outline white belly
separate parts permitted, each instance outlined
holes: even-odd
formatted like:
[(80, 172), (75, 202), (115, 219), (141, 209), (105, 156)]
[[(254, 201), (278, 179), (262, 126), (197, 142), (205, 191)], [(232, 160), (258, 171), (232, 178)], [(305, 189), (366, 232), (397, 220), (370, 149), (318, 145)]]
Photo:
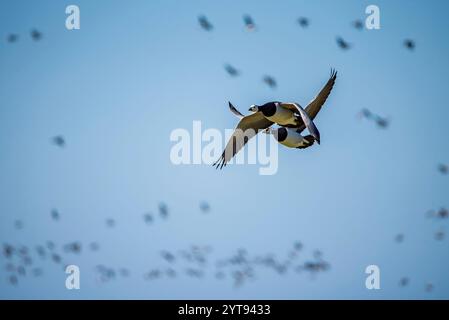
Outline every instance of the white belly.
[(296, 124), (294, 114), (292, 111), (278, 106), (276, 106), (276, 112), (273, 116), (269, 117), (265, 117), (269, 120), (278, 124), (283, 125), (287, 125), (291, 124), (294, 125)]
[(286, 139), (284, 141), (280, 142), (283, 145), (291, 148), (295, 148), (304, 146), (308, 143), (307, 142), (299, 133), (292, 129), (287, 129), (288, 134)]

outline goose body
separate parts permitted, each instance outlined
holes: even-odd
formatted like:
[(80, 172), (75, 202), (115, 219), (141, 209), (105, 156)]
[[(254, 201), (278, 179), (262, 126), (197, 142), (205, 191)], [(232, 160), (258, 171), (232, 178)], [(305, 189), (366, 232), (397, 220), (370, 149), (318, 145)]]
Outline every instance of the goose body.
[(310, 146), (314, 144), (315, 139), (310, 135), (306, 136), (302, 136), (296, 129), (292, 128), (281, 127), (276, 129), (267, 129), (267, 133), (273, 134), (273, 135), (278, 142), (283, 145), (290, 148), (298, 148), (302, 149)]
[(301, 121), (299, 119), (292, 110), (281, 106), (281, 102), (269, 102), (260, 106), (252, 105), (249, 110), (255, 112), (260, 111), (266, 119), (283, 126), (298, 126)]

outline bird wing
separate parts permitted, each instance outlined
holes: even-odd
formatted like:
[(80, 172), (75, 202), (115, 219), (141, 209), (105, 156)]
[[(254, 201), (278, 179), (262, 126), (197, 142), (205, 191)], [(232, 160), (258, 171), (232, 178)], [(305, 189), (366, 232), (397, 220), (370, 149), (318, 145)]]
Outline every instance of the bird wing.
[(230, 111), (234, 114), (240, 119), (244, 118), (244, 115), (235, 108), (231, 102), (228, 102), (229, 104)]
[(321, 90), (317, 96), (306, 106), (305, 110), (310, 118), (311, 119), (313, 120), (316, 116), (327, 99), (335, 83), (335, 82), (337, 75), (337, 71), (333, 69), (332, 68), (330, 78), (326, 84)]
[(217, 167), (217, 170), (220, 166), (220, 169), (228, 163), (244, 146), (249, 140), (257, 134), (259, 130), (265, 129), (269, 127), (274, 123), (267, 119), (266, 119), (261, 112), (257, 112), (243, 117), (238, 124), (228, 142), (220, 158), (212, 165)]
[(319, 144), (320, 142), (320, 134), (317, 128), (309, 115), (299, 104), (295, 103), (281, 103), (281, 106), (290, 110), (300, 115), (303, 123), (302, 123), (298, 126), (297, 131), (300, 132), (307, 128), (311, 134)]

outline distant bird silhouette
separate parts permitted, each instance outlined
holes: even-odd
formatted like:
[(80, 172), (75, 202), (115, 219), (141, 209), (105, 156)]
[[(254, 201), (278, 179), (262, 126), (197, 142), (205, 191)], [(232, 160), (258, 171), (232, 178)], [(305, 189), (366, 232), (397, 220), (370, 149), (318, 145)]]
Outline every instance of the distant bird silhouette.
[(303, 246), (303, 245), (300, 241), (296, 241), (294, 244), (294, 248), (297, 252), (298, 251), (302, 250)]
[(4, 244), (3, 247), (3, 254), (5, 257), (6, 258), (11, 258), (13, 254), (15, 249), (14, 248), (13, 246), (8, 244)]
[(115, 220), (111, 218), (107, 218), (109, 219), (106, 219), (106, 226), (111, 228), (115, 226), (116, 224)]
[(267, 75), (266, 74), (263, 78), (263, 82), (269, 86), (270, 88), (275, 89), (277, 87), (277, 83), (274, 77)]
[(147, 224), (151, 224), (153, 221), (153, 217), (151, 213), (146, 213), (145, 215), (144, 213), (143, 219), (144, 217), (144, 222)]
[(354, 28), (358, 30), (362, 30), (363, 28), (363, 21), (359, 19), (354, 21), (353, 22), (352, 24)]
[(60, 135), (58, 135), (52, 138), (52, 142), (57, 146), (63, 148), (61, 147), (65, 147), (66, 143), (66, 142), (64, 137)]
[(432, 292), (434, 288), (433, 284), (431, 283), (427, 283), (425, 287), (425, 291), (428, 292)]
[(226, 71), (230, 76), (235, 77), (239, 75), (240, 73), (236, 68), (229, 64), (225, 64), (224, 67)]
[(35, 248), (38, 255), (38, 256), (42, 258), (46, 256), (46, 252), (44, 247), (41, 245), (37, 245), (39, 246), (35, 246), (37, 247)]
[(389, 119), (376, 114), (369, 110), (365, 108), (360, 111), (359, 116), (366, 119), (374, 121), (378, 127), (384, 129), (388, 128), (390, 124), (390, 120)]
[(24, 224), (23, 221), (19, 220), (15, 220), (14, 225), (14, 227), (18, 230), (24, 229), (23, 228)]
[(46, 246), (48, 250), (54, 250), (55, 246), (54, 242), (49, 240), (49, 241), (46, 242)]
[(162, 218), (166, 219), (168, 217), (169, 213), (167, 205), (165, 203), (161, 202), (160, 204), (159, 202), (159, 213)]
[(415, 49), (416, 45), (414, 41), (410, 39), (405, 39), (407, 40), (404, 40), (403, 44), (405, 48), (411, 51), (413, 51)]
[(66, 252), (79, 253), (81, 252), (82, 247), (81, 243), (77, 242), (73, 242), (65, 245), (64, 248)]
[(60, 219), (60, 215), (57, 209), (52, 209), (51, 212), (51, 218), (56, 221), (58, 221)]
[(445, 164), (439, 164), (438, 167), (438, 171), (443, 174), (447, 174), (449, 171), (449, 166)]
[(395, 237), (395, 241), (398, 243), (402, 243), (404, 240), (404, 235), (402, 234), (397, 234)]
[(60, 255), (59, 255), (55, 253), (53, 253), (51, 257), (53, 261), (54, 262), (59, 264), (61, 261), (62, 260)]
[(408, 285), (410, 281), (411, 280), (407, 277), (402, 277), (399, 282), (399, 286), (401, 287), (405, 287), (408, 286)]
[(376, 125), (377, 123), (378, 127), (383, 128), (387, 128), (389, 125), (389, 120), (385, 118), (379, 117), (376, 118)]
[(168, 263), (173, 263), (175, 260), (175, 256), (171, 253), (167, 251), (163, 251), (162, 250), (161, 255), (165, 261), (170, 262)]
[(250, 31), (254, 31), (256, 27), (256, 26), (251, 16), (249, 15), (244, 15), (243, 18), (244, 23), (247, 30)]
[(308, 27), (309, 25), (309, 19), (305, 17), (299, 17), (297, 21), (298, 21), (299, 25), (304, 28)]
[(213, 28), (213, 26), (209, 21), (206, 16), (202, 15), (198, 17), (198, 21), (200, 25), (203, 29), (207, 31), (211, 31)]
[(38, 41), (42, 39), (42, 33), (35, 29), (33, 29), (30, 33), (31, 36), (34, 41)]
[(147, 273), (145, 274), (145, 278), (149, 280), (151, 280), (159, 278), (161, 275), (161, 271), (157, 269), (152, 269), (154, 270), (151, 270)]
[(7, 42), (10, 43), (15, 43), (19, 38), (20, 37), (16, 34), (9, 34), (7, 37)]
[(437, 231), (434, 236), (436, 237), (434, 238), (438, 241), (442, 241), (445, 237), (445, 232), (442, 230), (438, 231)]
[(202, 201), (199, 206), (201, 211), (204, 213), (208, 213), (210, 211), (210, 207), (209, 203), (208, 203), (204, 201)]
[(353, 46), (350, 44), (341, 37), (337, 37), (336, 40), (338, 46), (343, 50), (347, 50), (351, 48)]
[(444, 208), (440, 208), (438, 211), (430, 210), (427, 213), (428, 217), (433, 218), (440, 219), (444, 219), (448, 218), (449, 214), (449, 213), (448, 209)]
[(8, 278), (8, 282), (12, 285), (16, 285), (18, 284), (18, 280), (17, 276), (13, 275), (10, 275)]

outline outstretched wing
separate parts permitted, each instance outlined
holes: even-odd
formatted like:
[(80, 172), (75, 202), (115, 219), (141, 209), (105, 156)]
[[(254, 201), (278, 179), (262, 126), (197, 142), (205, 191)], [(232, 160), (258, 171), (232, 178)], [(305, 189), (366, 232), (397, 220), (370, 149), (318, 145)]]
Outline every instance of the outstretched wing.
[(282, 103), (281, 106), (286, 108), (292, 111), (297, 114), (299, 114), (302, 120), (302, 121), (297, 128), (297, 132), (302, 132), (306, 127), (314, 138), (320, 145), (320, 134), (317, 128), (311, 118), (308, 114), (299, 104), (295, 103)]
[(244, 118), (244, 115), (237, 110), (230, 101), (229, 103), (228, 101), (229, 107), (230, 109), (233, 114), (234, 114), (240, 119)]
[(213, 165), (220, 169), (228, 163), (244, 146), (249, 140), (257, 134), (259, 130), (265, 129), (271, 126), (274, 123), (265, 118), (261, 112), (256, 112), (242, 118), (235, 129), (233, 134), (230, 138), (221, 156)]
[(335, 81), (337, 76), (337, 72), (334, 68), (333, 70), (332, 68), (330, 78), (326, 84), (321, 90), (317, 96), (306, 106), (305, 110), (310, 118), (311, 119), (313, 120), (316, 116), (327, 99), (335, 83)]

